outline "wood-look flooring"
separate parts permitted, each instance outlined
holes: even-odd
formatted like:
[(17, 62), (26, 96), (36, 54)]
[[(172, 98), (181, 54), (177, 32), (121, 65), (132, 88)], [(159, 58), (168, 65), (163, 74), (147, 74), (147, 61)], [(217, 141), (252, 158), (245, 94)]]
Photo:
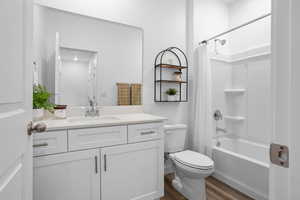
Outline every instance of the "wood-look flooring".
[[(206, 184), (207, 200), (255, 200), (251, 198), (234, 189), (218, 180), (212, 177), (208, 177), (206, 180)], [(188, 200), (184, 197), (178, 192), (173, 188), (171, 182), (174, 177), (173, 173), (165, 176), (165, 196), (160, 200)]]

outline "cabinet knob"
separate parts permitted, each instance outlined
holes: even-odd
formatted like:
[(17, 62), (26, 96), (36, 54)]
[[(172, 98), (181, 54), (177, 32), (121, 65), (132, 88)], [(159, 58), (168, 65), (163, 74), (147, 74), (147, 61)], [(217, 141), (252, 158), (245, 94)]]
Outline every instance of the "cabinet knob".
[(27, 126), (27, 135), (30, 136), (31, 136), (33, 132), (45, 132), (47, 128), (46, 124), (44, 123), (39, 123), (35, 124), (31, 121), (30, 121)]

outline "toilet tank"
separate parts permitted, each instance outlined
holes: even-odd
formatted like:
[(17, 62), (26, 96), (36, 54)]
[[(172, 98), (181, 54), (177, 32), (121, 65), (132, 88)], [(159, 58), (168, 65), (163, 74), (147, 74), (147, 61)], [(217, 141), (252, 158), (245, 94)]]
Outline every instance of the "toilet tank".
[(166, 125), (164, 126), (165, 140), (164, 138), (165, 144), (165, 152), (170, 153), (176, 152), (184, 150), (186, 140), (187, 130), (187, 126), (184, 124), (174, 124), (170, 125)]

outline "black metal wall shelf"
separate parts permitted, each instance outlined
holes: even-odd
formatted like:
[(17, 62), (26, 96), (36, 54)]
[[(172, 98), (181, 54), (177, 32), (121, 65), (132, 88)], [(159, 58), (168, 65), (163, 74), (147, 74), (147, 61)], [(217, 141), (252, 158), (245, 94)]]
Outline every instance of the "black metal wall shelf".
[[(158, 53), (155, 58), (154, 69), (154, 102), (188, 102), (188, 63), (187, 58), (185, 54), (182, 50), (177, 47), (170, 47)], [(169, 101), (162, 94), (165, 93), (164, 88), (171, 85), (173, 87), (177, 87), (179, 92), (178, 99), (179, 100)], [(162, 74), (174, 72), (176, 71), (181, 72), (182, 74), (182, 80), (170, 80), (170, 78), (167, 78)], [(164, 59), (167, 55), (170, 56), (176, 60), (178, 64), (167, 64)]]
[(156, 82), (160, 82), (171, 83), (177, 83), (179, 84), (184, 83), (188, 83), (186, 81), (182, 81), (170, 80), (156, 80)]
[(174, 69), (180, 69), (178, 70), (182, 69), (186, 69), (188, 67), (184, 66), (182, 66), (167, 64), (159, 64), (154, 67), (157, 67), (165, 68)]

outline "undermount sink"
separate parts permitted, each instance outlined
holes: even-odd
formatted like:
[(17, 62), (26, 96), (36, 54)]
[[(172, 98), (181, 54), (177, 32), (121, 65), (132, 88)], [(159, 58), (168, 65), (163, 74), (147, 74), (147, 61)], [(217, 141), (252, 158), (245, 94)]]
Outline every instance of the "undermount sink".
[(69, 122), (91, 122), (96, 121), (94, 122), (104, 121), (108, 121), (121, 120), (117, 117), (113, 116), (99, 116), (97, 117), (82, 117), (70, 118), (66, 120)]

